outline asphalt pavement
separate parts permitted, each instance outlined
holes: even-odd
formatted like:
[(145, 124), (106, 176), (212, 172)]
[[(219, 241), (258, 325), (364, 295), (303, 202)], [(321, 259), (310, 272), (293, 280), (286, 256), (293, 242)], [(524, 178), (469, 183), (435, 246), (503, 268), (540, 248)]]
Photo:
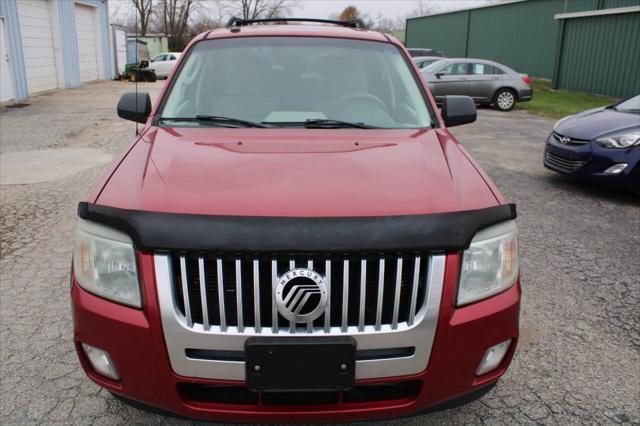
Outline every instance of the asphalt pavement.
[[(628, 193), (568, 182), (541, 166), (544, 141), (554, 122), (518, 110), (506, 113), (481, 108), (476, 123), (451, 130), (511, 202), (518, 204), (523, 292), (520, 345), (510, 369), (492, 392), (479, 401), (452, 410), (378, 423), (383, 424), (602, 424), (640, 424), (640, 199)], [(77, 202), (86, 198), (108, 165), (132, 140), (136, 125), (117, 119), (114, 108), (121, 92), (134, 89), (131, 83), (97, 82), (75, 90), (59, 91), (33, 98), (29, 106), (0, 113), (0, 154), (14, 165), (21, 154), (32, 160), (26, 165), (39, 179), (29, 179), (29, 173), (20, 171), (24, 184), (7, 178), (0, 187), (0, 423), (11, 425), (36, 424), (128, 424), (190, 424), (132, 408), (118, 401), (85, 377), (74, 353), (69, 298), (69, 273)], [(60, 164), (37, 163), (39, 158), (55, 157), (30, 152), (59, 148), (92, 150), (85, 165), (73, 164), (62, 174)], [(163, 82), (139, 85), (156, 97)]]

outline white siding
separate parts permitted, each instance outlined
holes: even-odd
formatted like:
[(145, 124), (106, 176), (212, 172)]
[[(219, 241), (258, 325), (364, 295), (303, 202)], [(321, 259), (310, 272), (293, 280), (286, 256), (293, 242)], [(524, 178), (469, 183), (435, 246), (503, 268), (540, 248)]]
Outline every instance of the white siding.
[(80, 76), (82, 82), (90, 81), (98, 79), (97, 19), (97, 9), (93, 7), (77, 4), (75, 4), (76, 26), (79, 58)]
[(47, 0), (23, 0), (18, 2), (18, 11), (27, 83), (28, 93), (32, 94), (57, 88), (56, 68), (50, 10)]

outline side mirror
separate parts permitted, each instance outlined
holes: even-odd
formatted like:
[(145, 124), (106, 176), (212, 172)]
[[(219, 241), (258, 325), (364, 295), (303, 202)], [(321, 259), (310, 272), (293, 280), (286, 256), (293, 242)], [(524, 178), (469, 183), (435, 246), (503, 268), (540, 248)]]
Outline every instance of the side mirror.
[(474, 101), (469, 96), (444, 96), (442, 101), (441, 114), (446, 126), (451, 127), (475, 122), (477, 117), (477, 112)]
[(119, 100), (117, 106), (117, 112), (119, 117), (128, 120), (140, 123), (145, 123), (151, 112), (152, 108), (150, 97), (147, 92), (127, 92), (122, 95)]
[(439, 79), (445, 74), (441, 72), (439, 72), (434, 75)]

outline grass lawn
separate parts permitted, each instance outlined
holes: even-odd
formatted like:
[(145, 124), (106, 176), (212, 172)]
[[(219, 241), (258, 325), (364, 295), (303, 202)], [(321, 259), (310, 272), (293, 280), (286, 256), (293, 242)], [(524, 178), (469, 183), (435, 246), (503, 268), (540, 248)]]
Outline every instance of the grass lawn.
[(534, 92), (533, 100), (528, 102), (518, 103), (517, 108), (526, 110), (539, 115), (555, 118), (560, 118), (593, 108), (604, 106), (617, 102), (617, 99), (584, 93), (565, 90), (555, 90), (551, 88), (550, 82), (546, 80), (534, 79), (532, 85)]

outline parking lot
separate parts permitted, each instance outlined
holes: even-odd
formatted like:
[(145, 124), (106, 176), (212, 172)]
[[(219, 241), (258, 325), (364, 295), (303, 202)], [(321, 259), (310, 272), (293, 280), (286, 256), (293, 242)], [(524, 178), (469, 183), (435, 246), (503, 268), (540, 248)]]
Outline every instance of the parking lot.
[[(482, 108), (476, 123), (454, 129), (454, 133), (501, 189), (506, 198), (518, 205), (522, 267), (523, 296), (520, 345), (511, 368), (491, 394), (471, 404), (443, 412), (391, 421), (387, 424), (533, 423), (556, 424), (591, 423), (640, 423), (640, 199), (630, 194), (568, 182), (541, 166), (544, 141), (555, 122), (519, 111), (504, 113)], [(0, 186), (0, 239), (0, 424), (149, 424), (183, 422), (136, 410), (119, 402), (86, 378), (74, 353), (69, 302), (69, 273), (77, 202), (85, 198), (109, 164), (104, 160), (78, 167), (56, 167), (55, 180)], [(1, 153), (64, 148), (94, 148), (115, 158), (133, 138), (135, 125), (116, 118), (115, 106), (120, 93), (134, 88), (132, 84), (103, 81), (73, 90), (59, 91), (33, 98), (29, 106), (0, 113)], [(163, 82), (139, 85), (156, 97)], [(30, 161), (28, 170), (46, 177), (48, 169), (37, 164)], [(28, 180), (30, 174), (23, 171), (21, 179)]]

